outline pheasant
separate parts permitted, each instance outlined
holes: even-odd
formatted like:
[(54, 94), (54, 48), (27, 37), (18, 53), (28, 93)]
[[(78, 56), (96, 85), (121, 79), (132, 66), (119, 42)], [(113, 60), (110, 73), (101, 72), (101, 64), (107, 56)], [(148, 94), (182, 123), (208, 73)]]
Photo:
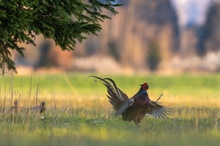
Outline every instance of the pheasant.
[(14, 102), (14, 106), (10, 107), (10, 112), (13, 113), (17, 114), (19, 111), (19, 104), (18, 100), (15, 100)]
[(19, 114), (20, 108), (19, 109), (19, 104), (18, 100), (15, 100), (14, 102), (14, 106), (10, 107), (10, 112), (11, 120), (12, 122), (16, 122)]
[(29, 110), (33, 112), (37, 112), (38, 113), (39, 111), (40, 115), (40, 119), (44, 119), (45, 117), (46, 106), (44, 101), (42, 101), (39, 106), (35, 106), (30, 108)]
[(108, 78), (103, 78), (96, 76), (89, 76), (95, 78), (102, 82), (106, 87), (107, 89), (108, 94), (107, 96), (112, 106), (115, 111), (115, 116), (117, 116), (122, 115), (122, 119), (125, 121), (134, 121), (135, 125), (139, 125), (142, 119), (147, 115), (151, 115), (156, 118), (165, 118), (170, 114), (171, 110), (171, 108), (162, 105), (158, 102), (162, 95), (155, 101), (152, 101), (149, 97), (147, 90), (149, 89), (149, 85), (148, 83), (144, 83), (139, 86), (141, 86), (139, 90), (133, 97), (129, 98), (128, 97), (125, 93), (118, 88), (116, 84), (112, 79)]

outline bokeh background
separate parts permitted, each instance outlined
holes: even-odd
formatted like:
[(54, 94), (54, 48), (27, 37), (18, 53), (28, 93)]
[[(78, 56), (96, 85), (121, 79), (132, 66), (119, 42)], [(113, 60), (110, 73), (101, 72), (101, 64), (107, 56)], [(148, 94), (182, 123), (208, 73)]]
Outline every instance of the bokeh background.
[[(220, 24), (220, 1), (214, 0), (119, 0), (114, 3), (123, 3), (122, 7), (117, 7), (118, 15), (113, 15), (104, 10), (112, 19), (102, 22), (102, 30), (98, 36), (88, 36), (87, 40), (77, 44), (75, 51), (64, 51), (51, 40), (45, 40), (41, 35), (36, 38), (36, 46), (20, 44), (26, 48), (24, 57), (18, 56), (20, 55), (13, 51), (13, 59), (16, 63), (18, 74), (8, 73), (0, 78), (0, 146), (58, 146), (62, 145), (93, 146), (132, 146), (136, 145), (141, 146), (187, 146), (215, 146), (219, 145), (220, 133), (220, 60)], [(146, 82), (150, 83), (149, 96), (154, 102), (162, 93), (161, 104), (173, 108), (171, 116), (165, 119), (157, 119), (147, 116), (138, 127), (132, 122), (124, 122), (121, 117), (113, 117), (114, 112), (111, 105), (106, 97), (106, 88), (99, 82), (89, 77), (91, 75), (112, 78), (120, 89), (131, 98), (138, 90), (141, 83)], [(42, 100), (46, 103), (46, 111), (44, 120), (40, 118), (39, 112), (28, 112), (34, 107), (38, 106)], [(14, 101), (18, 100), (19, 106), (15, 108)], [(20, 112), (16, 112), (12, 109), (20, 109)]]
[(19, 74), (27, 74), (36, 71), (67, 72), (92, 72), (99, 73), (130, 74), (154, 72), (168, 74), (188, 72), (220, 72), (220, 27), (219, 23), (220, 11), (220, 1), (218, 0), (131, 0), (119, 0), (114, 3), (121, 3), (124, 5), (115, 9), (120, 13), (117, 15), (113, 15), (103, 10), (103, 12), (108, 14), (113, 19), (101, 22), (103, 30), (96, 36), (88, 36), (87, 40), (77, 44), (74, 51), (63, 51), (51, 40), (45, 40), (41, 35), (36, 38), (36, 46), (21, 44), (26, 47), (25, 53), (25, 57), (20, 56), (16, 51), (13, 55), (17, 68)]

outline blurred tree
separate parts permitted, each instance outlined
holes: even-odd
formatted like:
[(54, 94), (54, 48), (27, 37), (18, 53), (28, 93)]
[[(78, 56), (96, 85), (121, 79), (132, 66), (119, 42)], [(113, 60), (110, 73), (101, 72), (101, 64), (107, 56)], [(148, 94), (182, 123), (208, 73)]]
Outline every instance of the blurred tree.
[(157, 41), (151, 41), (149, 44), (149, 49), (147, 53), (147, 63), (149, 67), (150, 70), (153, 71), (157, 70), (159, 64), (161, 60), (160, 54), (160, 50), (159, 45)]
[[(40, 53), (38, 61), (34, 66), (35, 69), (45, 66), (49, 67), (50, 65), (51, 67), (54, 63), (54, 61), (50, 59), (49, 60), (49, 55), (50, 51), (52, 48), (52, 43), (50, 41), (46, 40), (39, 46), (39, 51)], [(56, 59), (55, 57), (54, 59)]]
[(206, 53), (210, 51), (218, 51), (220, 50), (219, 45), (220, 47), (220, 27), (219, 23), (220, 13), (220, 2), (216, 1), (217, 2), (213, 2), (210, 6), (207, 13), (206, 20), (204, 25), (201, 29), (199, 35), (199, 41), (198, 48), (199, 48), (198, 52), (200, 55), (204, 55)]
[(111, 41), (110, 39), (108, 43), (109, 51), (109, 52), (113, 57), (116, 61), (120, 61), (120, 54), (117, 40), (115, 40), (111, 39)]
[[(177, 13), (175, 8), (172, 4), (171, 0), (120, 0), (123, 4), (123, 6), (116, 10), (121, 14), (114, 17), (112, 21), (105, 21), (102, 25), (102, 31), (98, 37), (91, 37), (83, 43), (79, 44), (85, 46), (79, 48), (84, 48), (85, 50), (82, 54), (85, 56), (98, 53), (99, 55), (108, 56), (114, 57), (115, 60), (123, 66), (132, 68), (136, 70), (142, 70), (143, 66), (147, 66), (146, 56), (149, 45), (152, 39), (157, 41), (159, 48), (159, 52), (164, 52), (160, 54), (160, 59), (163, 66), (171, 60), (173, 56), (177, 56), (180, 52), (180, 35), (179, 30)], [(77, 51), (73, 53), (77, 53)]]
[(64, 50), (74, 50), (75, 45), (77, 41), (81, 42), (82, 40), (86, 39), (85, 35), (88, 34), (97, 34), (101, 29), (100, 21), (111, 18), (102, 12), (102, 8), (106, 9), (114, 14), (118, 13), (114, 8), (114, 6), (118, 6), (118, 4), (114, 4), (110, 2), (115, 0), (101, 0), (103, 1), (95, 0), (56, 0), (57, 1), (49, 0), (6, 0), (0, 0), (0, 31), (1, 29), (0, 38), (0, 69), (1, 67), (4, 73), (4, 68), (11, 69), (16, 71), (16, 68), (14, 62), (11, 58), (11, 51), (14, 50), (19, 52), (23, 56), (24, 47), (19, 47), (19, 43), (31, 44), (35, 45), (35, 36), (42, 34), (45, 38), (49, 38), (54, 40), (56, 44), (60, 46)]

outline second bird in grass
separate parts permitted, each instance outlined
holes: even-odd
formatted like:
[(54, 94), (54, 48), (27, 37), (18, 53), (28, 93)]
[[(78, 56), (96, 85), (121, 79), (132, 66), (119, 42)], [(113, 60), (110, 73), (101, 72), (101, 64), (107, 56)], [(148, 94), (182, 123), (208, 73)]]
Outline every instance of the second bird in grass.
[(96, 76), (90, 76), (99, 80), (106, 86), (108, 94), (107, 96), (115, 111), (115, 115), (118, 116), (118, 115), (122, 115), (123, 120), (128, 121), (133, 121), (138, 125), (144, 117), (148, 114), (153, 116), (157, 118), (166, 118), (169, 113), (170, 115), (171, 109), (160, 104), (158, 101), (161, 98), (159, 97), (156, 101), (152, 101), (149, 97), (147, 91), (149, 87), (148, 83), (145, 83), (141, 84), (141, 86), (139, 90), (134, 96), (130, 98), (123, 92), (118, 88), (116, 84), (112, 79), (108, 78), (103, 78)]
[(39, 111), (40, 115), (40, 119), (44, 119), (45, 117), (46, 106), (44, 101), (42, 101), (39, 106), (35, 106), (30, 108), (29, 110), (33, 112), (37, 112), (38, 113)]

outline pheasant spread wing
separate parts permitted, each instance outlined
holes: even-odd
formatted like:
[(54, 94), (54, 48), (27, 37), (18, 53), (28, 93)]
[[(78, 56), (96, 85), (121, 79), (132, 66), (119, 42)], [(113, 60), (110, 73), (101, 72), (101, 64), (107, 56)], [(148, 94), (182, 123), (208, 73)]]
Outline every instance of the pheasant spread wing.
[(167, 107), (162, 105), (158, 102), (160, 99), (162, 95), (161, 93), (161, 96), (155, 101), (151, 101), (151, 102), (149, 106), (149, 110), (147, 110), (147, 114), (149, 114), (156, 118), (167, 118), (168, 115), (170, 115), (173, 109), (174, 108)]
[(107, 96), (115, 111), (115, 114), (116, 116), (122, 114), (128, 107), (132, 105), (133, 101), (133, 99), (129, 99), (127, 95), (117, 87), (116, 83), (111, 79), (109, 78), (103, 78), (96, 76), (90, 76), (93, 77), (99, 80), (106, 86), (108, 94)]

